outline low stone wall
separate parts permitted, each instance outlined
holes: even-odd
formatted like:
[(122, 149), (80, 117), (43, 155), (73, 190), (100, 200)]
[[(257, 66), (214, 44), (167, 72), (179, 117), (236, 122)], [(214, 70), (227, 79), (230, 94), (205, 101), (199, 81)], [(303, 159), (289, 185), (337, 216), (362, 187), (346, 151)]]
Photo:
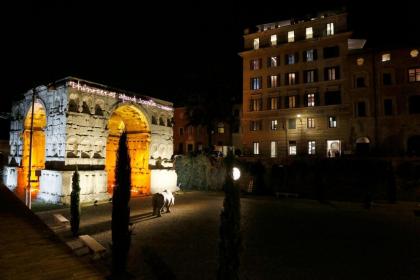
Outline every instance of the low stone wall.
[[(73, 171), (64, 171), (42, 170), (40, 178), (40, 190), (37, 198), (52, 203), (59, 203), (70, 204), (70, 196), (72, 188), (72, 181)], [(99, 171), (79, 171), (80, 177), (80, 186), (81, 190), (80, 195), (80, 200), (82, 203), (87, 202), (106, 200), (110, 198), (110, 196), (107, 192), (107, 176), (105, 171), (97, 170)]]
[(3, 183), (12, 191), (17, 187), (18, 169), (17, 167), (5, 166), (3, 169)]

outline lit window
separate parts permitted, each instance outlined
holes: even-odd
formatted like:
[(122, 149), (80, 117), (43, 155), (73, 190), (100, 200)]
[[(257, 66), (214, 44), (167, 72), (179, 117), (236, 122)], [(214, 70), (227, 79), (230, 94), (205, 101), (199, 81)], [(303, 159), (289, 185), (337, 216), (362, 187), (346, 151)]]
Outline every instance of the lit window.
[(262, 88), (262, 78), (260, 77), (253, 77), (255, 78), (251, 78), (251, 90), (258, 90)]
[(313, 118), (307, 118), (307, 128), (315, 128), (315, 119)]
[(277, 35), (273, 34), (275, 35), (271, 35), (271, 45), (273, 46), (277, 45)]
[(313, 83), (315, 80), (315, 71), (313, 70), (309, 70), (307, 71), (306, 72), (306, 83)]
[(385, 53), (383, 54), (382, 55), (382, 62), (390, 61), (391, 59), (391, 54), (389, 53)]
[(313, 38), (313, 29), (312, 27), (308, 27), (307, 29), (306, 27), (306, 39), (310, 39)]
[(297, 148), (296, 141), (289, 141), (289, 155), (296, 155), (297, 153)]
[(296, 106), (296, 96), (289, 96), (288, 99), (288, 107), (291, 108), (295, 108)]
[(269, 88), (273, 88), (278, 87), (278, 76), (276, 75), (270, 75), (268, 81), (268, 86)]
[(328, 127), (331, 128), (336, 128), (337, 126), (337, 121), (335, 116), (332, 116), (328, 117)]
[(269, 67), (277, 67), (278, 65), (278, 58), (277, 56), (273, 56), (269, 58)]
[(224, 132), (224, 124), (222, 123), (218, 123), (218, 133), (220, 134), (224, 134), (225, 130)]
[(364, 58), (357, 58), (356, 62), (358, 66), (362, 66), (364, 63)]
[(271, 130), (277, 130), (278, 126), (278, 120), (271, 120)]
[(250, 130), (252, 131), (256, 131), (261, 130), (262, 125), (262, 121), (251, 121), (250, 124)]
[(271, 97), (269, 100), (270, 111), (271, 110), (277, 110), (279, 108), (279, 104), (278, 99), (277, 97)]
[(410, 56), (414, 58), (418, 56), (419, 55), (419, 51), (416, 49), (414, 49), (410, 51)]
[(332, 68), (328, 68), (327, 71), (327, 77), (329, 81), (334, 80), (336, 80), (336, 68), (334, 67)]
[(334, 35), (334, 23), (328, 23), (327, 26), (327, 36), (332, 35)]
[(309, 62), (313, 61), (314, 59), (314, 50), (312, 49), (308, 50), (306, 52), (306, 61)]
[(254, 155), (259, 155), (259, 142), (253, 142), (253, 151)]
[(296, 84), (296, 73), (288, 73), (288, 83), (289, 85), (293, 85)]
[(255, 38), (253, 42), (253, 45), (255, 50), (259, 49), (259, 38)]
[(260, 99), (251, 99), (250, 102), (250, 111), (261, 111), (262, 109), (262, 100)]
[(295, 40), (295, 36), (294, 31), (289, 31), (288, 34), (288, 42), (294, 42)]
[(307, 94), (307, 105), (308, 107), (312, 107), (315, 106), (315, 94), (311, 93), (312, 94)]
[(308, 154), (311, 155), (315, 155), (316, 148), (315, 141), (308, 141)]
[(420, 68), (413, 68), (408, 70), (409, 82), (420, 82)]
[(277, 155), (277, 143), (275, 141), (271, 141), (270, 150), (270, 154), (271, 158), (275, 158)]
[(294, 54), (291, 54), (287, 55), (287, 64), (295, 64), (295, 56)]
[(261, 68), (261, 59), (252, 59), (250, 62), (250, 69), (253, 70), (257, 70)]

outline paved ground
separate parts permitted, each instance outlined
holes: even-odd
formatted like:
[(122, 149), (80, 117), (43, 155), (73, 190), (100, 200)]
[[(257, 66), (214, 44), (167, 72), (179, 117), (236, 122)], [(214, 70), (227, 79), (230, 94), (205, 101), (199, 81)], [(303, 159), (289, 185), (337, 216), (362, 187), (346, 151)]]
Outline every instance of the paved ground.
[[(242, 226), (244, 241), (244, 249), (241, 260), (241, 279), (404, 279), (420, 279), (420, 218), (412, 214), (416, 203), (378, 204), (369, 210), (363, 209), (360, 204), (340, 202), (321, 204), (317, 201), (298, 199), (277, 199), (270, 197), (243, 197), (241, 201), (242, 209)], [(160, 218), (151, 217), (151, 197), (131, 199), (132, 219), (135, 224), (134, 235), (130, 252), (129, 271), (139, 279), (214, 279), (217, 268), (217, 243), (220, 211), (223, 203), (223, 193), (212, 193), (192, 192), (176, 196), (175, 206), (172, 213), (164, 215)], [(107, 248), (111, 237), (110, 227), (111, 203), (82, 208), (81, 233), (91, 235)], [(69, 209), (61, 209), (37, 214), (48, 223), (52, 223), (52, 213), (61, 213), (68, 217)], [(110, 256), (94, 264), (106, 274)], [(70, 232), (62, 231), (58, 235), (65, 240), (71, 240)]]
[(105, 275), (73, 254), (73, 252), (62, 242), (57, 237), (40, 219), (29, 210), (24, 205), (16, 196), (3, 186), (0, 185), (0, 280), (37, 279), (104, 279)]

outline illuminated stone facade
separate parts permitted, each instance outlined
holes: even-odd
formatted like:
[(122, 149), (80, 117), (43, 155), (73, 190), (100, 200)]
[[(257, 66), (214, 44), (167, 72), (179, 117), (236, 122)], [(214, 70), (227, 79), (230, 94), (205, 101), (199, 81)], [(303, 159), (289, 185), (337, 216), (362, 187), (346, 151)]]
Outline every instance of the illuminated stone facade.
[[(71, 190), (71, 178), (76, 165), (80, 171), (81, 201), (87, 201), (108, 199), (112, 194), (114, 184), (116, 157), (119, 136), (124, 129), (128, 134), (128, 147), (131, 160), (133, 194), (149, 194), (167, 189), (174, 190), (176, 186), (176, 175), (170, 160), (173, 153), (173, 135), (172, 126), (173, 112), (172, 103), (144, 96), (135, 95), (119, 90), (111, 89), (107, 86), (75, 78), (67, 78), (45, 86), (40, 86), (35, 89), (36, 95), (34, 110), (31, 164), (32, 168), (31, 181), (33, 196), (47, 201), (68, 203)], [(25, 94), (25, 99), (13, 105), (11, 117), (10, 146), (9, 166), (5, 169), (4, 180), (5, 184), (19, 193), (28, 185), (29, 155), (32, 107), (32, 89)]]
[[(260, 25), (255, 32), (246, 29), (244, 37), (244, 51), (240, 53), (243, 60), (243, 99), (242, 140), (245, 154), (265, 158), (282, 159), (302, 155), (333, 157), (345, 154), (366, 153), (373, 151), (387, 155), (391, 154), (420, 153), (420, 133), (418, 116), (420, 105), (420, 57), (417, 49), (381, 50), (364, 50), (366, 40), (354, 39), (347, 26), (347, 13), (322, 13), (318, 17), (284, 21)], [(385, 54), (389, 54), (389, 60), (381, 58)], [(363, 60), (364, 64), (358, 64), (357, 59)]]

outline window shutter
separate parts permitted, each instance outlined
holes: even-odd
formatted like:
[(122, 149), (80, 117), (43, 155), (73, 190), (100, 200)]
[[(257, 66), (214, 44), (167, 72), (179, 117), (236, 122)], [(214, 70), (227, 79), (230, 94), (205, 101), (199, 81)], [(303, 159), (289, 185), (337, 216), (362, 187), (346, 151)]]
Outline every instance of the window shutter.
[(307, 51), (303, 51), (303, 61), (306, 62), (307, 62)]
[(308, 107), (308, 93), (305, 93), (304, 98), (304, 107)]
[(295, 95), (296, 101), (295, 99), (296, 103), (296, 107), (300, 107), (300, 96), (299, 95)]
[(284, 56), (285, 60), (285, 65), (288, 65), (289, 64), (288, 55), (287, 54)]
[(297, 52), (293, 55), (295, 55), (295, 63), (298, 63), (299, 61), (299, 52)]
[(281, 98), (279, 97), (277, 97), (277, 105), (276, 109), (280, 109), (281, 107), (281, 103), (280, 105), (281, 101)]
[(324, 68), (324, 81), (328, 81), (328, 68)]
[(314, 72), (314, 82), (318, 82), (318, 69), (315, 69)]
[(250, 99), (249, 107), (249, 111), (253, 111), (253, 101), (254, 100)]
[(285, 76), (285, 85), (289, 85), (289, 80), (288, 73), (286, 73)]
[(336, 68), (336, 79), (340, 79), (340, 68), (338, 65)]
[(284, 105), (285, 103), (285, 108), (289, 108), (289, 98), (287, 95), (285, 98), (285, 102)]
[(313, 49), (313, 59), (316, 60), (317, 60), (317, 49)]

